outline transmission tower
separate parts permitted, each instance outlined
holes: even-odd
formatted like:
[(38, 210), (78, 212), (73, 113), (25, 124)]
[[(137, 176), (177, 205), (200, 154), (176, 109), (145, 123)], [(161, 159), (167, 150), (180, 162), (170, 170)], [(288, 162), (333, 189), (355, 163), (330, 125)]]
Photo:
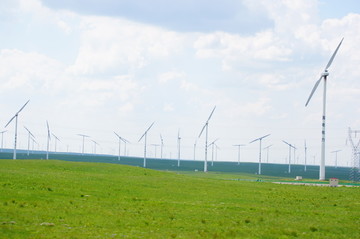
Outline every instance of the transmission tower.
[(352, 163), (350, 173), (350, 180), (355, 181), (360, 181), (360, 164), (359, 160), (360, 150), (360, 139), (356, 140), (359, 142), (355, 142), (358, 133), (360, 133), (360, 130), (351, 130), (350, 126), (349, 128), (348, 135), (348, 139), (350, 142), (352, 149)]

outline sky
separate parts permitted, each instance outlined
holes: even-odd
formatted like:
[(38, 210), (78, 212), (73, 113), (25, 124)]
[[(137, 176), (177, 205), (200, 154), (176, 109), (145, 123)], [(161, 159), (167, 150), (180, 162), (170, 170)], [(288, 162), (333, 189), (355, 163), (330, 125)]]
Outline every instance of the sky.
[[(209, 143), (217, 139), (217, 161), (238, 161), (237, 144), (246, 144), (241, 149), (241, 161), (257, 162), (259, 158), (259, 141), (249, 144), (253, 140), (267, 134), (272, 134), (262, 141), (262, 148), (272, 145), (268, 151), (262, 149), (262, 162), (285, 163), (288, 159), (288, 146), (282, 142), (284, 140), (296, 146), (295, 162), (302, 164), (304, 160), (304, 140), (307, 145), (307, 161), (312, 164), (319, 164), (320, 156), (323, 83), (322, 82), (306, 108), (305, 103), (315, 83), (319, 78), (340, 40), (344, 40), (331, 67), (327, 86), (326, 165), (334, 165), (335, 155), (331, 151), (342, 150), (338, 155), (338, 165), (351, 165), (351, 146), (347, 142), (349, 128), (360, 129), (360, 73), (358, 69), (360, 61), (360, 3), (355, 0), (306, 0), (229, 0), (217, 1), (113, 0), (2, 0), (0, 7), (0, 107), (2, 111), (0, 121), (1, 131), (8, 130), (4, 135), (4, 147), (13, 148), (15, 122), (3, 127), (29, 98), (29, 103), (19, 115), (18, 148), (27, 149), (28, 135), (24, 125), (33, 133), (37, 142), (34, 149), (46, 149), (47, 120), (52, 134), (58, 136), (57, 151), (81, 152), (82, 139), (78, 134), (90, 135), (85, 141), (85, 152), (94, 153), (94, 141), (98, 142), (97, 153), (118, 154), (118, 141), (114, 132), (131, 142), (125, 147), (122, 143), (122, 154), (142, 157), (144, 142), (139, 140), (146, 129), (155, 121), (147, 136), (147, 153), (149, 157), (160, 156), (160, 148), (152, 145), (160, 143), (160, 134), (164, 139), (163, 157), (174, 158), (178, 157), (177, 140), (179, 134), (182, 159), (193, 159), (195, 142), (195, 160), (204, 160), (205, 135), (198, 136), (212, 109), (216, 108), (209, 122)], [(55, 150), (55, 137), (51, 141), (51, 151)], [(208, 159), (212, 160), (212, 151), (209, 147)]]

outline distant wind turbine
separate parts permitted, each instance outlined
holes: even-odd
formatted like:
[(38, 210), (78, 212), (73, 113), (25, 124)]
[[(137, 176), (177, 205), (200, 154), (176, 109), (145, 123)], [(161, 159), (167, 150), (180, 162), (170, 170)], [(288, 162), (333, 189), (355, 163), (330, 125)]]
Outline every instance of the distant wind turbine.
[(328, 69), (331, 65), (336, 55), (338, 50), (342, 43), (344, 38), (343, 37), (336, 49), (325, 68), (324, 72), (322, 73), (320, 78), (315, 84), (307, 101), (305, 105), (306, 106), (307, 106), (322, 79), (324, 79), (323, 100), (323, 105), (322, 126), (322, 136), (321, 155), (320, 169), (319, 176), (319, 180), (325, 180), (325, 129), (326, 109), (326, 86), (327, 78), (329, 74)]
[(82, 155), (84, 155), (84, 148), (85, 138), (91, 137), (90, 136), (82, 134), (78, 134), (79, 137), (80, 135), (83, 139), (82, 140)]
[(146, 152), (147, 138), (147, 134), (148, 132), (151, 128), (155, 122), (153, 122), (149, 127), (140, 138), (138, 141), (139, 143), (144, 136), (144, 156), (143, 167), (146, 168)]
[(238, 165), (240, 165), (240, 147), (242, 146), (246, 146), (243, 144), (239, 144), (235, 145), (232, 145), (238, 147)]
[(122, 160), (121, 159), (121, 155), (120, 157), (121, 153), (121, 142), (122, 140), (125, 144), (125, 156), (126, 154), (126, 143), (129, 143), (129, 141), (124, 138), (120, 136), (115, 132), (113, 133), (118, 137), (119, 143), (119, 148), (118, 157), (118, 161)]
[(304, 152), (305, 150), (304, 155), (305, 159), (304, 162), (305, 166), (304, 164), (304, 170), (306, 173), (307, 167), (307, 152), (306, 139), (304, 142)]
[[(291, 173), (291, 148), (294, 148), (295, 151), (296, 148), (294, 146), (287, 142), (283, 140), (283, 142), (289, 146), (289, 153), (288, 168), (288, 173)], [(294, 160), (295, 162), (295, 157)]]
[(178, 154), (178, 165), (176, 166), (180, 167), (180, 156), (181, 158), (180, 154), (181, 150), (180, 146), (181, 148), (181, 143), (180, 130), (178, 130), (177, 142)]
[(156, 158), (157, 154), (157, 147), (161, 145), (158, 144), (152, 144), (150, 145), (154, 146), (155, 153), (154, 154), (154, 158)]
[(194, 145), (193, 159), (195, 162), (196, 158), (196, 150), (197, 140), (195, 140)]
[(335, 153), (335, 168), (337, 168), (337, 153), (343, 150), (334, 150), (336, 151), (332, 151), (331, 153)]
[(57, 141), (61, 142), (60, 141), (60, 140), (56, 135), (52, 133), (53, 137), (54, 135), (55, 141), (55, 152), (57, 152)]
[(261, 156), (262, 146), (261, 148), (262, 139), (266, 138), (267, 137), (271, 135), (269, 134), (266, 135), (261, 137), (254, 140), (249, 143), (250, 144), (256, 141), (259, 141), (259, 163), (258, 170), (258, 174), (261, 175)]
[(4, 133), (8, 131), (6, 129), (5, 131), (1, 131), (0, 134), (2, 135), (1, 144), (1, 151), (3, 151), (4, 146), (3, 145), (3, 141)]
[(48, 121), (46, 121), (47, 125), (47, 130), (48, 134), (47, 135), (47, 147), (46, 158), (48, 161), (49, 157), (49, 151), (50, 141), (51, 139), (49, 126)]
[(35, 136), (31, 133), (29, 129), (28, 130), (25, 126), (23, 127), (27, 130), (25, 131), (28, 131), (28, 149), (27, 153), (28, 157), (30, 153), (30, 141), (31, 137), (35, 138)]
[(14, 145), (13, 158), (15, 161), (16, 157), (16, 153), (17, 139), (17, 132), (18, 116), (19, 114), (24, 108), (28, 103), (31, 100), (28, 100), (20, 109), (9, 121), (5, 126), (5, 128), (11, 123), (14, 118), (15, 118), (15, 136)]
[(208, 146), (209, 148), (211, 145), (212, 149), (212, 161), (211, 166), (213, 166), (214, 160), (214, 150), (215, 142), (220, 138), (217, 138), (217, 139), (210, 143)]
[(94, 140), (90, 140), (94, 143), (94, 154), (96, 154), (96, 145), (100, 145)]
[(160, 147), (160, 156), (162, 160), (163, 157), (163, 147), (164, 145), (162, 136), (160, 133), (160, 138), (161, 142)]
[(199, 138), (200, 138), (204, 130), (205, 129), (206, 129), (205, 148), (205, 153), (204, 168), (204, 172), (205, 172), (209, 171), (207, 169), (207, 156), (208, 140), (208, 125), (209, 121), (211, 118), (213, 114), (215, 109), (216, 109), (216, 106), (215, 106), (212, 111), (201, 131), (198, 137)]
[(265, 146), (264, 150), (267, 150), (267, 164), (269, 161), (269, 148), (273, 145), (270, 145), (266, 147)]

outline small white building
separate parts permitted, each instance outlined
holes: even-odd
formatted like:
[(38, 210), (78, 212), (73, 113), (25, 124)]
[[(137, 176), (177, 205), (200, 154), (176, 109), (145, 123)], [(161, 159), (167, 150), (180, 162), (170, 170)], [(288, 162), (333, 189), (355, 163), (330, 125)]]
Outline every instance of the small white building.
[(302, 176), (296, 176), (295, 180), (300, 181), (302, 180)]
[(329, 186), (332, 187), (337, 187), (339, 184), (339, 179), (337, 178), (330, 178), (329, 182)]

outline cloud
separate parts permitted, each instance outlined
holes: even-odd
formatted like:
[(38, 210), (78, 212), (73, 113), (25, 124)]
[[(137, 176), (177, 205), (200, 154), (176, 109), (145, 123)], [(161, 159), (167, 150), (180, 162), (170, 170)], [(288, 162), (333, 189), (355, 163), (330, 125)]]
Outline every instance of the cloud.
[(174, 70), (173, 71), (169, 71), (161, 74), (158, 76), (158, 81), (160, 84), (164, 84), (168, 82), (176, 79), (183, 78), (185, 75), (185, 73)]

